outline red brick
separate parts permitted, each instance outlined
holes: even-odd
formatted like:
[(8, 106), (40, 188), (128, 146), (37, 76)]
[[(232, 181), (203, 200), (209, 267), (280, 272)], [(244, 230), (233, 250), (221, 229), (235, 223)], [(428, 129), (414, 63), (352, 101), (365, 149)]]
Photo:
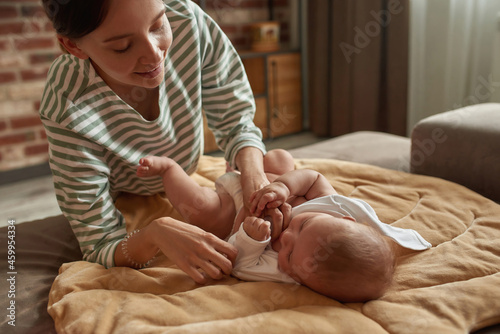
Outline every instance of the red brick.
[(30, 55), (30, 63), (33, 64), (51, 63), (61, 54), (59, 53), (49, 52), (51, 53), (38, 53)]
[(0, 146), (10, 145), (23, 143), (31, 141), (35, 140), (34, 139), (34, 135), (31, 131), (27, 133), (17, 134), (6, 135), (4, 136), (0, 136)]
[(28, 81), (41, 79), (45, 79), (49, 68), (48, 67), (42, 70), (22, 70), (21, 73), (21, 77), (23, 81)]
[(23, 50), (31, 50), (38, 49), (51, 48), (55, 46), (55, 38), (20, 38), (15, 41), (15, 43), (16, 49), (20, 51)]
[(1, 41), (0, 42), (0, 51), (7, 51), (9, 48), (9, 42), (7, 40), (3, 40)]
[(38, 115), (33, 115), (35, 116), (29, 116), (13, 118), (10, 119), (11, 125), (13, 129), (32, 127), (38, 126), (42, 124), (40, 119)]
[(0, 72), (0, 84), (9, 83), (16, 81), (16, 76), (15, 72)]
[(18, 11), (16, 6), (6, 5), (0, 5), (0, 19), (13, 18), (17, 17), (18, 15)]
[(0, 121), (0, 131), (2, 131), (6, 129), (7, 127), (7, 123), (4, 121)]
[(41, 18), (46, 17), (45, 11), (44, 11), (43, 7), (39, 4), (35, 5), (22, 5), (21, 10), (22, 16), (32, 18), (36, 16), (37, 18)]
[(0, 23), (0, 35), (18, 34), (22, 34), (23, 32), (24, 23), (22, 22), (13, 22), (9, 23)]
[(47, 137), (46, 133), (44, 129), (42, 129), (39, 133), (41, 139), (47, 139)]
[(30, 19), (23, 19), (21, 28), (21, 31), (15, 34), (19, 35), (17, 36), (25, 39), (27, 35), (37, 33), (44, 31), (45, 27), (45, 20), (43, 21), (34, 19), (28, 20)]
[(55, 28), (54, 30), (52, 23), (49, 21), (45, 23), (44, 27), (44, 31), (51, 32), (55, 32)]
[(43, 154), (47, 154), (48, 152), (48, 144), (46, 143), (43, 144), (33, 145), (25, 147), (25, 155), (28, 156), (38, 155)]

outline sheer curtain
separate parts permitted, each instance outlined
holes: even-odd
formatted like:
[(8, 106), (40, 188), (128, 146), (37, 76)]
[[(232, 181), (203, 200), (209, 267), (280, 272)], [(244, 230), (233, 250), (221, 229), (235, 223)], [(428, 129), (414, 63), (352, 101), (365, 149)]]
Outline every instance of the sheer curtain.
[(437, 113), (483, 102), (500, 102), (500, 0), (410, 0), (409, 98), (408, 107), (408, 132), (421, 119)]

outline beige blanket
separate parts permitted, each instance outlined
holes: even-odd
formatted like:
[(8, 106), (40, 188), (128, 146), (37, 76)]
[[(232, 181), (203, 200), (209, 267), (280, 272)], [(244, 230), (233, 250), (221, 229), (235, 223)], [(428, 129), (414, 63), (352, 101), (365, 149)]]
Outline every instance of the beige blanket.
[[(500, 205), (493, 202), (461, 186), (439, 179), (392, 171), (366, 165), (330, 160), (296, 160), (296, 168), (312, 168), (324, 174), (340, 194), (365, 200), (374, 208), (383, 222), (416, 230), (433, 245), (432, 249), (421, 252), (401, 250), (398, 259), (394, 282), (387, 293), (380, 299), (365, 303), (343, 304), (318, 294), (305, 287), (281, 283), (243, 282), (231, 277), (203, 286), (197, 285), (185, 274), (174, 266), (164, 257), (159, 257), (152, 267), (138, 271), (127, 268), (104, 269), (101, 265), (84, 262), (64, 263), (51, 289), (48, 309), (59, 333), (337, 333), (464, 333), (500, 322)], [(143, 197), (129, 195), (119, 198), (118, 204), (133, 229), (161, 215), (175, 214), (161, 196)], [(214, 186), (213, 181), (225, 171), (223, 159), (204, 157), (194, 178), (205, 186)]]

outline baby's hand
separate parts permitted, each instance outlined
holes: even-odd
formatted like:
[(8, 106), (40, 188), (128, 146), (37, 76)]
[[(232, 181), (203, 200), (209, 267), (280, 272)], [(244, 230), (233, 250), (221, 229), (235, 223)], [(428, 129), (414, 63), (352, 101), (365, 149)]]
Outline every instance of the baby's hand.
[(267, 240), (270, 236), (271, 232), (271, 226), (269, 222), (264, 220), (260, 218), (250, 216), (245, 219), (243, 223), (243, 227), (246, 233), (253, 239), (259, 241), (263, 241)]
[(260, 216), (265, 208), (277, 208), (286, 202), (290, 194), (290, 192), (287, 186), (281, 182), (272, 182), (272, 183), (253, 193), (250, 199), (250, 213), (255, 216)]

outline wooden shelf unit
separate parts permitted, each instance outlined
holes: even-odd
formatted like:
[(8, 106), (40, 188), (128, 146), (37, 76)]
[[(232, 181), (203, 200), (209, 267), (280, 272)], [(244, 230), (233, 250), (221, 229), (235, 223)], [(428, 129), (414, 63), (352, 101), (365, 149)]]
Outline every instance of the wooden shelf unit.
[[(303, 131), (302, 84), (301, 55), (299, 51), (280, 51), (282, 52), (264, 53), (242, 52), (241, 57), (254, 95), (256, 106), (256, 111), (254, 122), (262, 131), (264, 139), (270, 139)], [(218, 149), (215, 143), (213, 135), (205, 123), (205, 152), (211, 152)]]
[[(272, 139), (306, 130), (308, 126), (306, 104), (307, 106), (307, 94), (304, 82), (307, 78), (304, 66), (307, 58), (301, 45), (306, 45), (305, 35), (305, 13), (302, 9), (307, 7), (307, 0), (294, 0), (298, 7), (295, 12), (298, 23), (299, 46), (293, 47), (282, 45), (280, 50), (271, 52), (257, 52), (249, 50), (239, 50), (254, 96), (256, 105), (256, 113), (253, 121), (262, 131), (264, 139)], [(214, 136), (208, 127), (204, 116), (204, 146), (205, 154), (219, 150), (215, 142)], [(269, 1), (270, 20), (274, 19), (272, 1)], [(197, 0), (201, 8), (206, 11), (206, 0)]]

